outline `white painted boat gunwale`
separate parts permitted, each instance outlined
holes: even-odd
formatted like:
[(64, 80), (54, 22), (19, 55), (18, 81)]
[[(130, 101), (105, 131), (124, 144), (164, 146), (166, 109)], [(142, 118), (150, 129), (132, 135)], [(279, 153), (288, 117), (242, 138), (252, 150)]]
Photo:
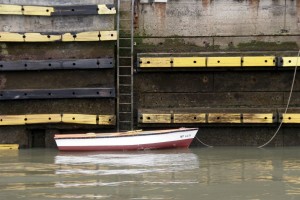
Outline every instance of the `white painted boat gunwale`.
[[(92, 135), (85, 134), (81, 134), (83, 135), (82, 137), (69, 137), (59, 138), (55, 138), (55, 140), (60, 140), (69, 139), (67, 140), (74, 139), (84, 139), (103, 138), (111, 138), (126, 137), (145, 136), (158, 135), (169, 134), (179, 132), (184, 132), (189, 131), (198, 130), (198, 128), (185, 128), (181, 129), (175, 129), (171, 131), (167, 130), (160, 130), (165, 132), (151, 131), (142, 131), (134, 133), (135, 132), (129, 133), (131, 132), (119, 132), (119, 133), (124, 135), (117, 135), (109, 136), (105, 136), (105, 134), (104, 132), (102, 137), (100, 133), (93, 135), (93, 133), (90, 134)], [(69, 134), (72, 135), (77, 135), (75, 134)], [(118, 134), (118, 133), (113, 133), (114, 134)], [(108, 133), (108, 134), (112, 134), (112, 133)], [(65, 133), (64, 135), (66, 135)], [(86, 135), (85, 137), (84, 135)]]

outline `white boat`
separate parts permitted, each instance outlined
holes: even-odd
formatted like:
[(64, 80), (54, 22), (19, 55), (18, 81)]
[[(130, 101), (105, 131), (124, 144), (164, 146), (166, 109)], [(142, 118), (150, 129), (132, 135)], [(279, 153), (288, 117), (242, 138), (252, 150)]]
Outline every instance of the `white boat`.
[(159, 130), (149, 131), (133, 131), (113, 133), (97, 133), (75, 134), (57, 134), (54, 138), (59, 150), (64, 151), (97, 151), (134, 150), (155, 149), (178, 148), (188, 148), (192, 141), (198, 131), (198, 128), (180, 128), (178, 129)]

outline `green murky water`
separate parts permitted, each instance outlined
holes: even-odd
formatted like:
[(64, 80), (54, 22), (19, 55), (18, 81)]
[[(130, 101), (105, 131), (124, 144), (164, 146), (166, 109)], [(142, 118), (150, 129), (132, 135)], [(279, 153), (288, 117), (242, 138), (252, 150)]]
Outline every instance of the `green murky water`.
[(19, 199), (116, 199), (142, 199), (252, 199), (300, 199), (300, 147), (286, 148), (268, 148), (264, 149), (231, 147), (229, 148), (201, 148), (185, 150), (175, 150), (102, 153), (97, 152), (81, 153), (63, 153), (49, 149), (36, 149), (13, 151), (0, 151), (0, 200)]

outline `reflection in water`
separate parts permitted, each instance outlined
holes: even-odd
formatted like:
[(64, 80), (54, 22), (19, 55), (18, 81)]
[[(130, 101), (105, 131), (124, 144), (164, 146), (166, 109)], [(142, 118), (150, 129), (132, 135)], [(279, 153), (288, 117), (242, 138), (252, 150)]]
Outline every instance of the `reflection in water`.
[(300, 161), (299, 148), (272, 149), (238, 148), (202, 148), (204, 149), (178, 150), (98, 153), (62, 153), (52, 150), (29, 150), (11, 151), (7, 153), (0, 152), (0, 199), (105, 199), (197, 199), (233, 199), (300, 199)]
[[(89, 174), (107, 175), (118, 174), (138, 174), (152, 172), (156, 172), (163, 173), (180, 171), (185, 170), (191, 170), (199, 168), (198, 158), (195, 154), (187, 152), (186, 150), (180, 152), (176, 151), (171, 151), (159, 152), (153, 151), (132, 153), (134, 152), (116, 153), (94, 154), (88, 153), (59, 155), (55, 157), (55, 164), (60, 164), (62, 168), (56, 171), (57, 174), (78, 174), (76, 173)], [(88, 166), (82, 166), (82, 164), (87, 164)]]

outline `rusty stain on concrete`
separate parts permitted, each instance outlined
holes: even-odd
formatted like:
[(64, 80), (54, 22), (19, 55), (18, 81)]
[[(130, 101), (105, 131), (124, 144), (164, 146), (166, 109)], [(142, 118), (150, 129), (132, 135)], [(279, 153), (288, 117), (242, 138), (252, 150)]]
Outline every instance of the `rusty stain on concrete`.
[(206, 8), (211, 4), (212, 0), (202, 0), (202, 4), (203, 8)]
[(156, 16), (160, 19), (159, 22), (160, 22), (159, 26), (160, 28), (164, 28), (165, 27), (166, 11), (166, 3), (157, 3), (153, 4)]

